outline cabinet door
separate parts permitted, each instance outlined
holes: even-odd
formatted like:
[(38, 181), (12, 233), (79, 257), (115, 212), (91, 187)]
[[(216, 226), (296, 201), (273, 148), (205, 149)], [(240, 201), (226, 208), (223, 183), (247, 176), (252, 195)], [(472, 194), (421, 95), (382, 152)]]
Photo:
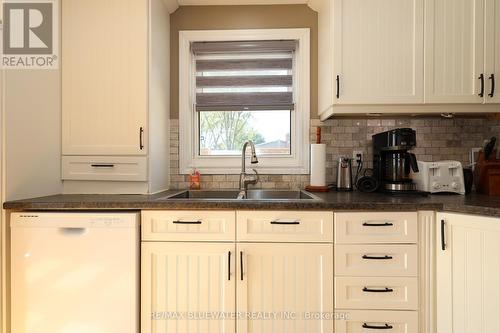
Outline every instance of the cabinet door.
[[(334, 80), (338, 80), (338, 97), (334, 100), (339, 104), (380, 104), (419, 103), (423, 102), (423, 0), (334, 0), (333, 12), (334, 36), (333, 48), (334, 60)], [(337, 90), (332, 93), (337, 96)]]
[(235, 309), (235, 267), (234, 244), (198, 243), (176, 243), (142, 242), (142, 248), (141, 279), (142, 333), (165, 332), (191, 333), (222, 332), (228, 333), (235, 332), (235, 322), (231, 317)]
[(237, 267), (237, 304), (238, 312), (244, 314), (237, 322), (238, 333), (265, 333), (269, 332), (278, 333), (333, 333), (333, 327), (332, 313), (333, 309), (333, 245), (323, 244), (289, 244), (250, 243), (237, 245), (238, 262)]
[[(485, 100), (480, 95), (483, 80), (487, 80), (484, 68), (484, 0), (426, 0), (425, 47), (425, 103), (481, 103)], [(483, 74), (483, 79), (479, 78)]]
[[(470, 333), (496, 333), (500, 332), (500, 267), (500, 219), (457, 214), (438, 214), (437, 233), (438, 237), (437, 260), (437, 332)], [(441, 248), (444, 239), (445, 249)]]
[(146, 136), (148, 72), (148, 0), (101, 0), (97, 1), (81, 0), (65, 0), (62, 4), (62, 79), (63, 155), (146, 155)]
[(485, 70), (485, 74), (487, 78), (486, 90), (485, 95), (486, 103), (500, 103), (500, 0), (486, 0), (485, 4), (486, 22), (485, 28), (486, 40), (485, 57), (486, 61)]

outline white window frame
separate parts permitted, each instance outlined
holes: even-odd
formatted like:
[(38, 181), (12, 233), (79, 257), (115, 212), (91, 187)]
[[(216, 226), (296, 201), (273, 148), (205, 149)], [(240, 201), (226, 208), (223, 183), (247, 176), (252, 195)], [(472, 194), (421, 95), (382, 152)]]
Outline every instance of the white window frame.
[(293, 39), (299, 42), (295, 57), (294, 87), (295, 109), (291, 111), (291, 155), (259, 156), (259, 163), (251, 166), (263, 174), (309, 174), (310, 100), (310, 28), (299, 28), (297, 29), (262, 29), (240, 30), (195, 30), (179, 32), (179, 174), (189, 174), (195, 168), (203, 174), (239, 174), (241, 170), (241, 156), (198, 156), (198, 150), (199, 140), (197, 112), (195, 108), (195, 61), (190, 49), (191, 42), (212, 41), (267, 40), (274, 40)]

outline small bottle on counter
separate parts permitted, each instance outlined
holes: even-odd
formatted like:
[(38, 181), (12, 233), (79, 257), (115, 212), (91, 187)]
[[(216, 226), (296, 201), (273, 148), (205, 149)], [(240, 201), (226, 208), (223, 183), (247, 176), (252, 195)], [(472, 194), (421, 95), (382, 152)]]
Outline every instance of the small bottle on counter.
[(189, 180), (190, 186), (188, 187), (192, 190), (198, 190), (201, 188), (200, 179), (200, 173), (198, 170), (194, 169), (193, 169), (192, 173), (189, 176)]

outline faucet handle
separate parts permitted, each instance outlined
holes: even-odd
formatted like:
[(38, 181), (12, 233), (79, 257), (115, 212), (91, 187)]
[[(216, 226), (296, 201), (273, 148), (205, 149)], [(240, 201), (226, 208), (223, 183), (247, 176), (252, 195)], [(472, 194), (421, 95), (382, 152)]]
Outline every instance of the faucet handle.
[(255, 181), (254, 179), (255, 183), (259, 182), (260, 178), (259, 174), (256, 169), (252, 169), (256, 176)]

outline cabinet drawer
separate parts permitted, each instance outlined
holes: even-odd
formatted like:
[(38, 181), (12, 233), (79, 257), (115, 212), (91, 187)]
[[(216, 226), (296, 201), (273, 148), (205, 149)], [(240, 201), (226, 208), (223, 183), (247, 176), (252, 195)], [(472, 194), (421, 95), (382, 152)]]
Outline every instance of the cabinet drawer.
[(416, 277), (418, 270), (418, 248), (416, 244), (408, 245), (343, 245), (335, 245), (335, 274), (339, 276), (401, 276)]
[(417, 212), (381, 212), (379, 213), (335, 213), (335, 243), (341, 244), (384, 243), (417, 243), (418, 238), (417, 219)]
[(142, 211), (142, 240), (163, 241), (235, 241), (235, 211)]
[(359, 310), (355, 311), (344, 310), (336, 310), (336, 313), (343, 313), (347, 316), (347, 320), (335, 320), (335, 333), (360, 333), (377, 332), (404, 333), (418, 333), (418, 313), (410, 311), (363, 311)]
[(384, 277), (335, 277), (335, 308), (358, 309), (376, 309), (399, 310), (418, 310), (418, 278)]
[(62, 156), (62, 180), (91, 180), (114, 181), (147, 181), (147, 157), (124, 157), (114, 156), (110, 157), (102, 156)]
[(261, 241), (284, 242), (333, 242), (333, 212), (311, 212), (289, 211), (237, 211), (237, 237), (238, 241)]

